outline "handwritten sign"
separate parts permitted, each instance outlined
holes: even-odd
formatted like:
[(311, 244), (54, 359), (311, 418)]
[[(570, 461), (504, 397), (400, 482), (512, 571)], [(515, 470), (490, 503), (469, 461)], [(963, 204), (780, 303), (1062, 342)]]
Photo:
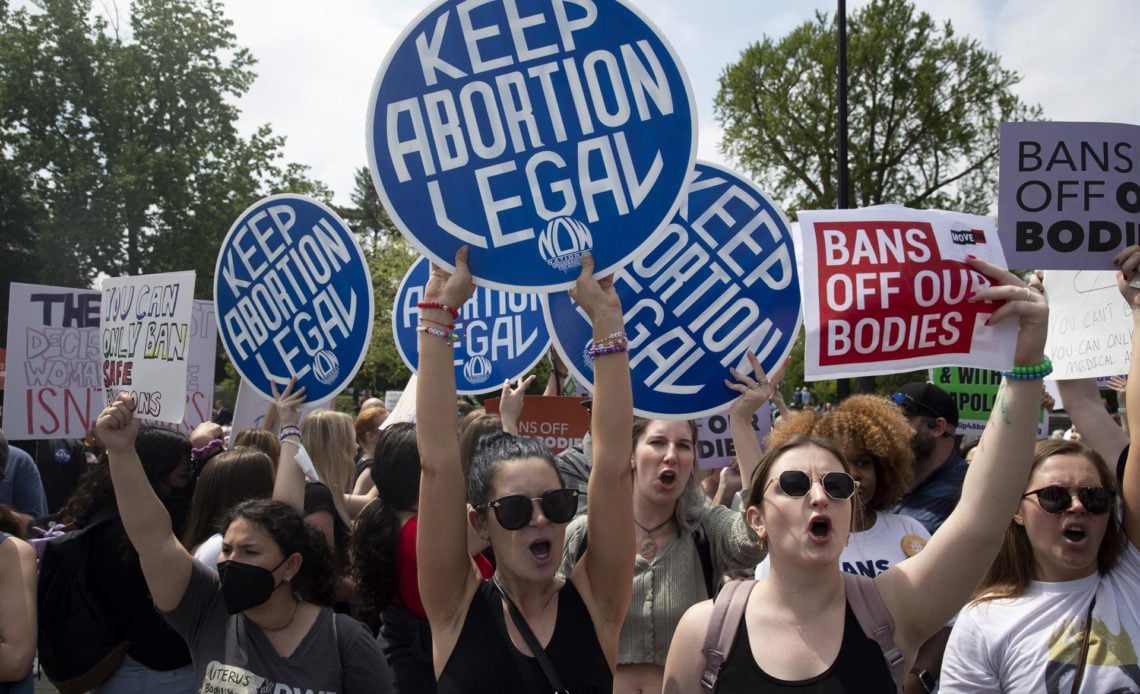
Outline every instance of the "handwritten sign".
[(968, 304), (968, 295), (989, 284), (987, 279), (964, 264), (967, 253), (1004, 267), (1002, 251), (992, 218), (948, 212), (912, 210), (895, 205), (853, 210), (801, 211), (802, 255), (806, 330), (805, 377), (810, 380), (890, 373), (946, 364), (1003, 369), (1011, 367), (1017, 330), (1016, 321), (1004, 321), (995, 326), (984, 325), (994, 307), (985, 303)]
[[(501, 291), (487, 287), (478, 287), (462, 308), (462, 313), (454, 331), (459, 339), (454, 344), (454, 359), (457, 393), (464, 395), (474, 395), (499, 390), (505, 380), (514, 379), (527, 373), (546, 355), (550, 341), (537, 295)], [(415, 373), (418, 369), (418, 332), (420, 309), (416, 306), (423, 298), (423, 289), (429, 277), (430, 263), (426, 258), (420, 258), (406, 273), (396, 297), (392, 315), (392, 329), (398, 351), (409, 369)], [(442, 326), (428, 326), (444, 331)]]
[(10, 289), (6, 386), (4, 392), (3, 428), (9, 439), (84, 438), (104, 405), (100, 335), (100, 295), (98, 291), (12, 283)]
[(407, 27), (386, 57), (375, 80), (368, 115), (368, 152), (376, 188), (395, 225), (431, 260), (450, 269), (458, 246), (470, 246), (469, 267), (480, 284), (507, 291), (549, 291), (573, 285), (585, 250), (594, 254), (599, 274), (613, 272), (664, 231), (683, 194), (686, 177), (696, 159), (697, 125), (694, 101), (685, 71), (668, 41), (639, 11), (623, 0), (538, 0), (522, 4), (514, 0), (436, 1)]
[[(189, 435), (200, 423), (211, 420), (214, 382), (217, 338), (214, 302), (205, 300), (194, 300), (192, 304), (192, 312), (190, 324), (190, 339), (186, 370), (186, 387), (185, 408), (182, 420), (174, 429)], [(171, 427), (153, 420), (144, 420), (144, 424)]]
[(1053, 361), (1054, 371), (1050, 378), (1056, 380), (1111, 376), (1128, 373), (1133, 335), (1130, 307), (1118, 290), (1114, 271), (1074, 271), (1050, 270), (1045, 273), (1044, 285), (1050, 306), (1050, 324), (1045, 353)]
[(283, 194), (268, 197), (247, 208), (230, 229), (222, 245), (217, 262), (214, 283), (218, 328), (227, 354), (244, 381), (265, 398), (272, 398), (271, 382), (281, 387), (294, 377), (312, 402), (330, 398), (342, 389), (356, 375), (370, 343), (374, 309), (371, 274), (354, 234), (333, 210), (322, 203), (300, 195)]
[(191, 271), (103, 279), (102, 288), (100, 337), (103, 375), (106, 400), (110, 402), (118, 393), (129, 393), (136, 401), (136, 416), (162, 422), (181, 424), (185, 407), (187, 369), (195, 273)]
[(1140, 126), (1109, 123), (1024, 122), (1002, 124), (1000, 135), (999, 207), (1007, 257), (1011, 267), (1027, 269), (1098, 270), (1112, 268), (1112, 258), (1123, 249), (1140, 241)]
[[(745, 352), (752, 350), (769, 373), (791, 349), (800, 326), (800, 292), (790, 229), (781, 209), (754, 185), (734, 172), (700, 161), (691, 174), (684, 203), (662, 237), (645, 252), (616, 274), (614, 282), (623, 308), (633, 380), (634, 412), (647, 418), (692, 419), (722, 411), (738, 394), (724, 385), (731, 366), (744, 373), (752, 371)], [(551, 336), (576, 381), (593, 385), (593, 361), (587, 352), (593, 332), (585, 313), (564, 292), (542, 295)]]

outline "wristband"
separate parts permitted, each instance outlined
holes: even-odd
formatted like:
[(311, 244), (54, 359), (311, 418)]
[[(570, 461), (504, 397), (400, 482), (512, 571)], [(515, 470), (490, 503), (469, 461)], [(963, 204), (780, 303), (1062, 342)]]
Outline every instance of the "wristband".
[(455, 323), (446, 323), (437, 321), (427, 318), (421, 316), (418, 320), (422, 323), (429, 323), (444, 329), (450, 331), (455, 329)]
[(1004, 377), (1013, 380), (1039, 380), (1047, 376), (1053, 372), (1053, 364), (1049, 358), (1045, 357), (1041, 362), (1029, 365), (1016, 365), (1010, 370), (1001, 372)]
[(459, 309), (437, 302), (422, 301), (417, 304), (417, 308), (424, 309), (436, 309), (443, 310), (449, 313), (454, 320), (458, 320), (460, 316)]
[(279, 434), (279, 441), (283, 441), (290, 436), (296, 436), (300, 441), (302, 437), (301, 429), (295, 426), (289, 425), (281, 427)]
[(457, 334), (453, 332), (449, 332), (442, 329), (431, 326), (420, 325), (416, 329), (417, 332), (438, 337), (444, 340), (449, 346), (454, 347), (455, 343), (460, 339)]

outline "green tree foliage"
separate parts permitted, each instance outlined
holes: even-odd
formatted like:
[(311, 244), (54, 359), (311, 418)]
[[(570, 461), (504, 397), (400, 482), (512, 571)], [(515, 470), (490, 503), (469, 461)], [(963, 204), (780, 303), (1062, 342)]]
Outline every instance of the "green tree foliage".
[[(1010, 90), (1021, 80), (1019, 74), (1001, 67), (998, 55), (984, 50), (976, 40), (957, 37), (949, 21), (939, 28), (927, 13), (917, 12), (909, 0), (877, 0), (852, 14), (848, 24), (850, 200), (853, 208), (893, 202), (917, 208), (937, 208), (986, 213), (996, 192), (999, 123), (1006, 121), (1039, 118), (1040, 107), (1023, 104)], [(750, 46), (722, 73), (714, 110), (725, 132), (720, 149), (792, 210), (834, 208), (837, 204), (837, 33), (835, 17), (818, 12), (814, 21), (806, 22), (778, 41), (767, 36)]]
[(269, 193), (287, 190), (329, 199), (329, 190), (306, 178), (304, 168), (281, 161), (283, 140), (265, 126), (246, 139), (237, 132), (238, 101), (255, 79), (251, 53), (237, 45), (220, 0), (135, 0), (130, 4), (129, 31), (92, 12), (92, 0), (35, 0), (35, 7), (9, 11), (0, 7), (0, 139), (4, 163), (27, 184), (30, 203), (37, 212), (34, 237), (38, 256), (43, 259), (39, 282), (85, 287), (99, 271), (111, 275), (196, 269), (198, 296), (209, 297), (218, 246), (243, 208)]

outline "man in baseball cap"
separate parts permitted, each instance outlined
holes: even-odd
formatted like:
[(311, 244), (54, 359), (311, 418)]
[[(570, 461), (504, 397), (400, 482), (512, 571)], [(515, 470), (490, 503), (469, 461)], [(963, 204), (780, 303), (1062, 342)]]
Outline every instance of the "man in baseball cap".
[(916, 518), (933, 534), (946, 519), (957, 504), (968, 464), (958, 454), (958, 440), (956, 429), (959, 422), (959, 413), (955, 399), (933, 383), (915, 382), (901, 386), (890, 397), (901, 409), (914, 431), (911, 444), (915, 454), (913, 485), (892, 511)]

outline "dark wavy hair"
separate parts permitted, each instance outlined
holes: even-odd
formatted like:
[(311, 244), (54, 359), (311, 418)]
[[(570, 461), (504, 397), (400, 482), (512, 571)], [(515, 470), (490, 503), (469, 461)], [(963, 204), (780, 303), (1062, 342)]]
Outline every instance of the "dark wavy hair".
[(910, 445), (913, 431), (900, 409), (887, 398), (875, 395), (854, 395), (845, 399), (829, 413), (819, 413), (813, 410), (806, 410), (784, 419), (779, 427), (774, 428), (768, 438), (768, 447), (775, 446), (795, 436), (804, 435), (824, 438), (834, 441), (842, 448), (847, 459), (853, 462), (865, 454), (873, 460), (876, 477), (876, 491), (866, 506), (877, 511), (886, 511), (893, 507), (910, 486), (913, 476), (914, 453)]
[(292, 583), (293, 590), (302, 598), (315, 604), (329, 606), (333, 604), (335, 583), (337, 579), (332, 552), (320, 531), (308, 525), (297, 511), (286, 503), (270, 499), (250, 499), (235, 506), (225, 513), (220, 524), (223, 534), (234, 520), (241, 518), (257, 526), (270, 535), (285, 558), (297, 552), (302, 558), (302, 564)]
[[(975, 592), (973, 600), (979, 602), (997, 599), (1021, 597), (1032, 580), (1036, 577), (1034, 551), (1024, 526), (1011, 519), (1006, 531), (1001, 549)], [(1036, 443), (1033, 463), (1030, 474), (1048, 459), (1055, 456), (1074, 455), (1083, 457), (1094, 465), (1101, 479), (1101, 484), (1119, 496), (1120, 489), (1116, 478), (1101, 456), (1092, 449), (1079, 442), (1056, 439), (1047, 439)], [(1113, 508), (1108, 514), (1108, 524), (1097, 554), (1097, 569), (1100, 574), (1106, 574), (1115, 566), (1128, 540)]]
[(212, 457), (199, 476), (193, 496), (186, 528), (182, 535), (182, 543), (191, 552), (219, 530), (218, 522), (228, 509), (239, 503), (248, 499), (272, 497), (274, 484), (274, 466), (268, 455), (261, 450), (250, 446), (240, 446)]
[(358, 517), (350, 545), (353, 576), (365, 605), (380, 611), (388, 605), (396, 589), (398, 540), (401, 527), (399, 513), (413, 511), (418, 503), (421, 470), (414, 423), (397, 423), (382, 431), (376, 445), (371, 465), (371, 473), (376, 484), (378, 498), (367, 506)]
[[(472, 460), (468, 484), (468, 502), (476, 507), (488, 502), (491, 489), (497, 472), (507, 462), (532, 458), (538, 458), (547, 462), (558, 478), (560, 487), (564, 484), (553, 457), (548, 448), (540, 440), (529, 437), (518, 437), (501, 431), (483, 436), (480, 441)], [(485, 508), (479, 512), (485, 514)]]
[[(189, 461), (191, 445), (186, 435), (168, 429), (156, 427), (141, 427), (135, 441), (135, 449), (147, 478), (160, 497), (165, 497), (164, 480), (182, 461)], [(118, 510), (107, 457), (104, 451), (97, 463), (84, 474), (75, 490), (60, 513), (60, 521), (82, 527), (101, 509), (109, 507)]]

